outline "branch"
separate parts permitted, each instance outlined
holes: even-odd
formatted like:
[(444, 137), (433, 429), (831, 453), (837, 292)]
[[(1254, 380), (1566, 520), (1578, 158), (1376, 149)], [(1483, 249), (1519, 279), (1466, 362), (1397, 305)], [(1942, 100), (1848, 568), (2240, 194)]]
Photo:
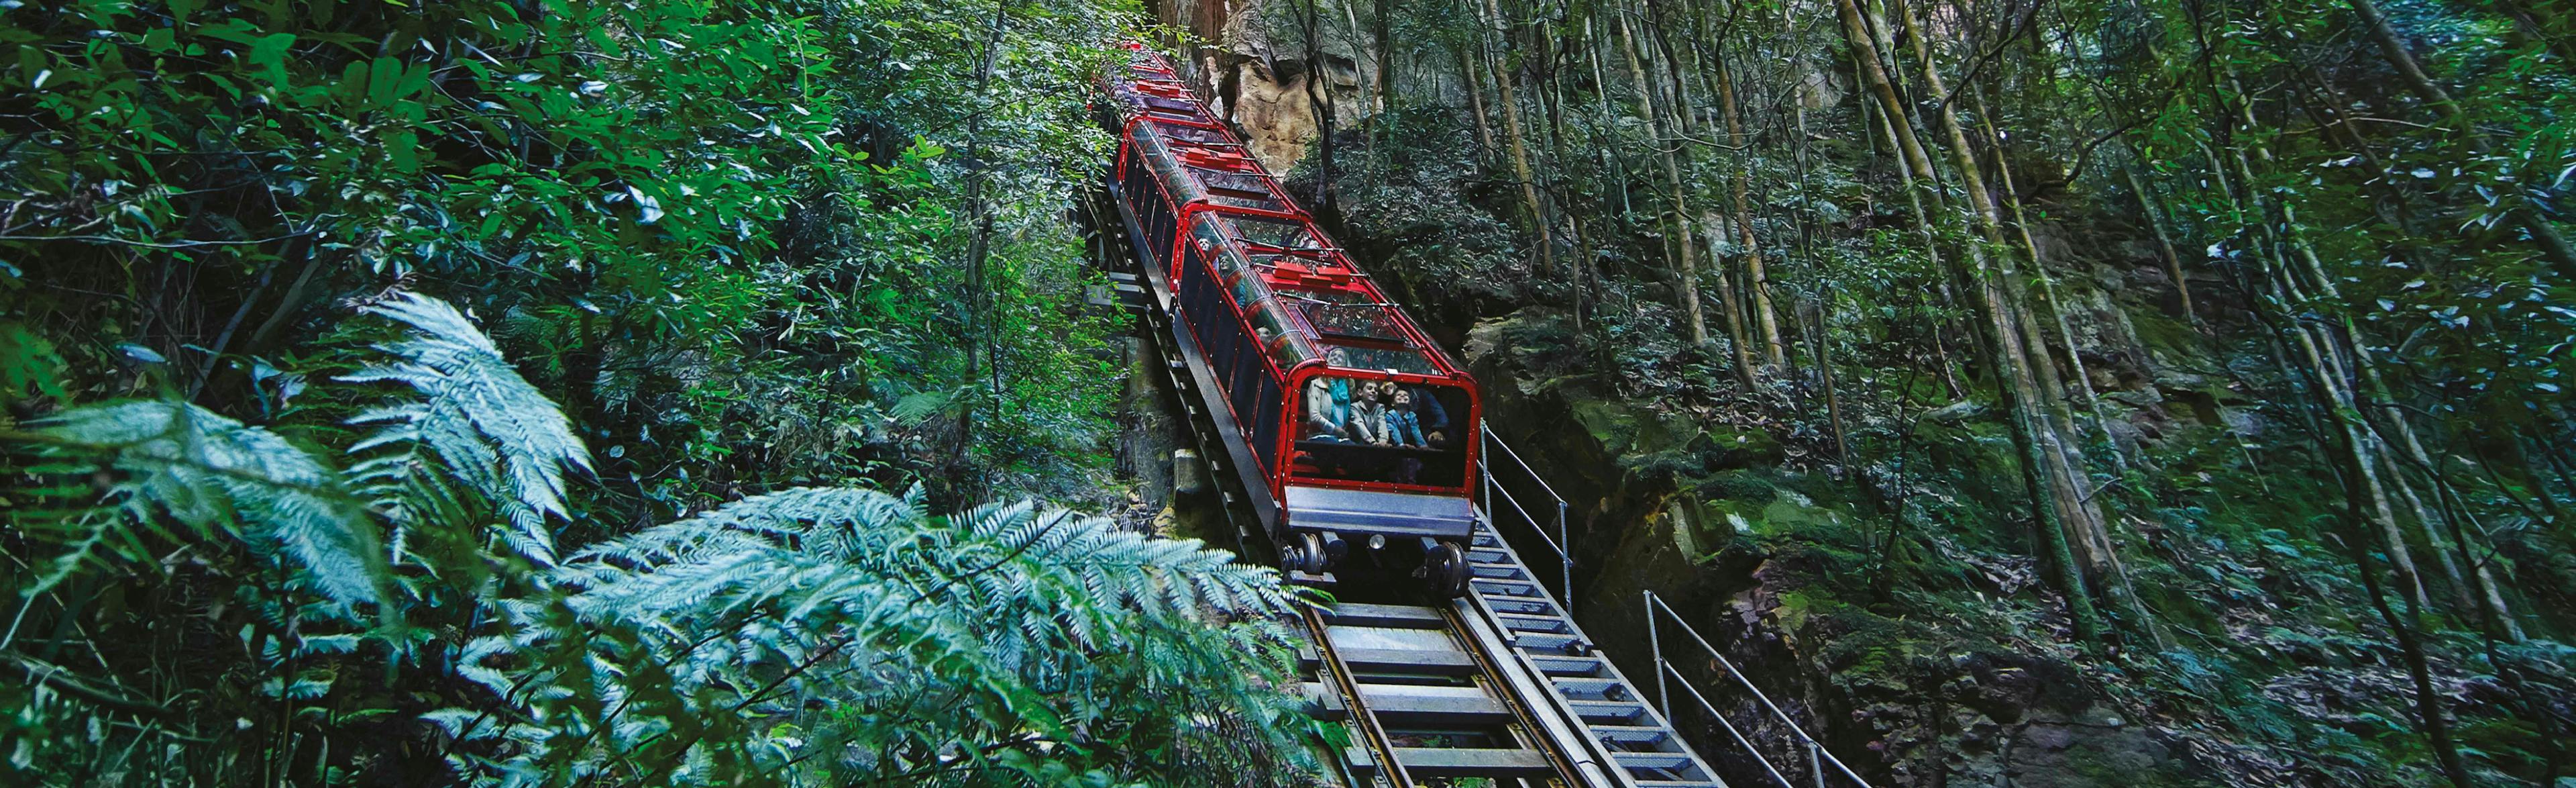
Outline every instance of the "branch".
[(204, 246), (255, 245), (278, 242), (307, 235), (314, 231), (307, 230), (270, 238), (247, 240), (186, 240), (170, 243), (142, 241), (99, 235), (68, 235), (52, 236), (30, 235), (0, 235), (0, 241), (84, 241), (163, 249), (180, 249)]
[(172, 720), (181, 716), (178, 712), (156, 703), (138, 698), (111, 682), (100, 686), (57, 665), (9, 650), (0, 652), (0, 664), (5, 664), (34, 683), (46, 685), (64, 693), (101, 707), (161, 720)]

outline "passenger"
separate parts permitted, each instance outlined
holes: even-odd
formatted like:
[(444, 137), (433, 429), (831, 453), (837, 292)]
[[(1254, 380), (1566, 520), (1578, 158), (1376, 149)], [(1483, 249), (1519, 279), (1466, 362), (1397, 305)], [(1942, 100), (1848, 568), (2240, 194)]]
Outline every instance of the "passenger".
[(1309, 440), (1344, 441), (1350, 439), (1351, 392), (1349, 379), (1338, 376), (1317, 376), (1309, 381), (1305, 394), (1306, 415), (1305, 426)]
[(1386, 413), (1386, 428), (1391, 444), (1400, 447), (1422, 448), (1429, 446), (1420, 425), (1415, 403), (1415, 392), (1410, 389), (1399, 388), (1394, 391), (1392, 402)]
[[(1309, 440), (1345, 441), (1350, 439), (1350, 430), (1352, 393), (1349, 378), (1339, 376), (1320, 375), (1309, 380), (1305, 393), (1306, 419), (1304, 424)], [(1335, 367), (1347, 365), (1347, 353), (1338, 347), (1327, 352), (1327, 363)]]
[(1386, 430), (1386, 408), (1383, 401), (1384, 390), (1393, 384), (1371, 381), (1364, 384), (1359, 397), (1350, 408), (1349, 422), (1351, 426), (1350, 437), (1357, 442), (1381, 446), (1388, 445)]
[(1412, 409), (1415, 416), (1417, 430), (1424, 438), (1422, 445), (1434, 449), (1445, 449), (1449, 443), (1448, 434), (1452, 428), (1447, 411), (1434, 391), (1427, 387), (1414, 387), (1411, 391)]

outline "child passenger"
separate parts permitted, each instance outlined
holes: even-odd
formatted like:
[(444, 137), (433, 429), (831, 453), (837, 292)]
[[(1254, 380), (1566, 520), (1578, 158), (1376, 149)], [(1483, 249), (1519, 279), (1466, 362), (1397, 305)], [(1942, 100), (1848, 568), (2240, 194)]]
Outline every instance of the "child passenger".
[(1406, 388), (1396, 388), (1393, 393), (1392, 405), (1385, 410), (1386, 432), (1390, 443), (1396, 447), (1428, 447), (1415, 408), (1415, 392)]

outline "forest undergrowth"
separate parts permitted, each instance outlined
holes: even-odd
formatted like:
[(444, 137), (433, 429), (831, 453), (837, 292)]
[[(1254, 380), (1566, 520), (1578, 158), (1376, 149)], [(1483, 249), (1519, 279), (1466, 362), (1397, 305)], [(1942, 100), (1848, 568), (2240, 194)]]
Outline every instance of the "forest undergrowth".
[(1295, 603), (1268, 569), (1063, 509), (1119, 501), (1110, 472), (1119, 325), (1078, 298), (1093, 277), (1076, 208), (1109, 143), (1084, 106), (1091, 81), (1139, 10), (1121, 2), (400, 2), (170, 0), (0, 6), (0, 202), (1, 581), (11, 590), (0, 635), (0, 782), (42, 785), (601, 784), (1167, 784), (1299, 774), (1298, 716), (1282, 689), (1294, 655), (1273, 617)]

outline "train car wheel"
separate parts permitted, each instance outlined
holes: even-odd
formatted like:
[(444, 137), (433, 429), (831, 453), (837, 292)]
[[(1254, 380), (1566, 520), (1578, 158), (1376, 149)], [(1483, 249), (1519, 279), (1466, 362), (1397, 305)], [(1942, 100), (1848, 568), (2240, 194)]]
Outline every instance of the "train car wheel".
[(1444, 599), (1460, 597), (1466, 594), (1471, 570), (1464, 551), (1460, 546), (1452, 542), (1441, 542), (1426, 558), (1426, 578), (1435, 597)]
[(1301, 551), (1304, 557), (1305, 571), (1314, 574), (1320, 574), (1325, 571), (1329, 558), (1325, 551), (1320, 537), (1316, 533), (1301, 534)]

